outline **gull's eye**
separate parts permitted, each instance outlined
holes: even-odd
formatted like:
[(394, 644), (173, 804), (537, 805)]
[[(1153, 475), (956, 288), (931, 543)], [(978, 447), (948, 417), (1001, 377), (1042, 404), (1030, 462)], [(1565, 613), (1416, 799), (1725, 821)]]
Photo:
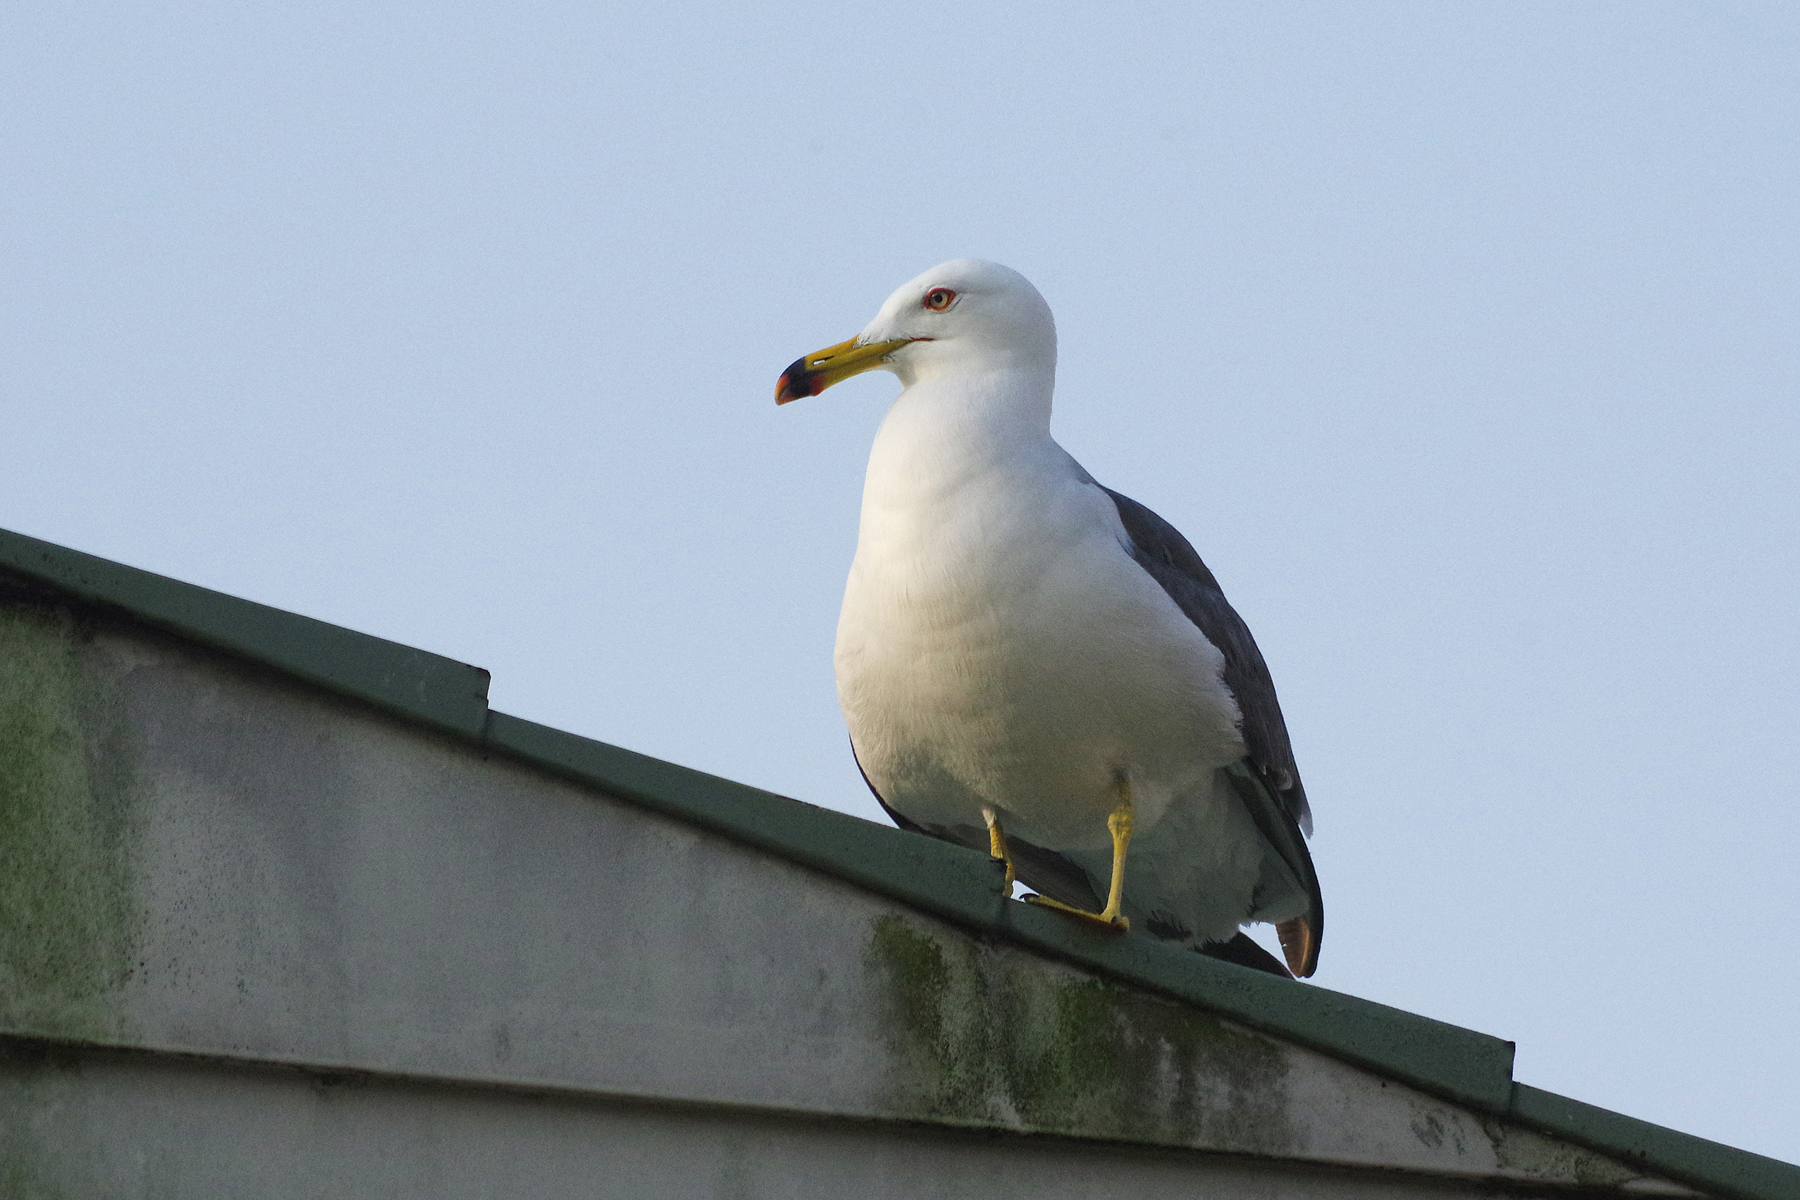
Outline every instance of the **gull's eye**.
[(933, 311), (945, 311), (954, 303), (957, 293), (952, 290), (944, 288), (934, 288), (927, 293), (923, 302), (924, 306)]

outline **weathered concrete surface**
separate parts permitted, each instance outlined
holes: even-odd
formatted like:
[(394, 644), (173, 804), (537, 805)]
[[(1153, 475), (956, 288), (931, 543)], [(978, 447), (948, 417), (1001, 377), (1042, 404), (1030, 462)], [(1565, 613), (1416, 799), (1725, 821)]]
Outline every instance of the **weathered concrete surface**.
[[(1041, 1200), (1045, 1197), (1152, 1200), (1443, 1200), (1470, 1195), (1469, 1181), (1014, 1135), (986, 1136), (891, 1123), (839, 1121), (695, 1106), (657, 1105), (304, 1075), (180, 1061), (123, 1061), (61, 1056), (0, 1063), (0, 1189), (9, 1199), (103, 1196), (111, 1200), (234, 1200), (299, 1197), (339, 1200), (639, 1200), (696, 1197), (768, 1200), (903, 1196), (934, 1200)], [(1526, 1186), (1501, 1195), (1569, 1197), (1567, 1190)]]
[[(906, 1167), (913, 1133), (794, 1124), (797, 1114), (1018, 1132), (1258, 1156), (1260, 1167), (1214, 1156), (1138, 1159), (1143, 1195), (1204, 1170), (1209, 1195), (1353, 1195), (1299, 1164), (1338, 1164), (1418, 1173), (1423, 1196), (1494, 1178), (1631, 1191), (1657, 1185), (1621, 1163), (1503, 1123), (1195, 1010), (969, 934), (842, 882), (375, 713), (275, 674), (135, 629), (83, 627), (53, 611), (0, 607), (0, 1032), (616, 1098), (524, 1133), (538, 1102), (417, 1087), (377, 1089), (346, 1099), (302, 1083), (171, 1064), (16, 1065), (5, 1074), (0, 1130), (10, 1163), (60, 1162), (86, 1133), (114, 1176), (70, 1176), (44, 1195), (457, 1195), (441, 1182), (481, 1162), (526, 1163), (528, 1146), (583, 1172), (613, 1156), (646, 1163), (674, 1138), (693, 1137), (692, 1161), (663, 1166), (670, 1195), (843, 1195), (774, 1182), (786, 1164), (815, 1181), (868, 1155), (894, 1170), (889, 1191), (859, 1176), (857, 1195), (951, 1195), (954, 1177)], [(213, 1191), (254, 1157), (264, 1132), (292, 1158), (398, 1154), (393, 1191)], [(1024, 1167), (1016, 1143), (956, 1142), (951, 1159), (1006, 1158), (1039, 1195), (1098, 1195), (1103, 1176)], [(1285, 1160), (1296, 1190), (1270, 1190)], [(338, 1114), (361, 1104), (366, 1128)], [(645, 1107), (643, 1099), (719, 1108)]]

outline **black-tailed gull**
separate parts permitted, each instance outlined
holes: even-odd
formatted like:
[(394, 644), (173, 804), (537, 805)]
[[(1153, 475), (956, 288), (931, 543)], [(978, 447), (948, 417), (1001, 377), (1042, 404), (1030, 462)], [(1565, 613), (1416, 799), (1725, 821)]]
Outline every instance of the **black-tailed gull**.
[(900, 826), (990, 851), (1050, 905), (1281, 974), (1280, 964), (1239, 931), (1245, 923), (1274, 922), (1292, 973), (1313, 973), (1323, 926), (1319, 887), (1302, 832), (1310, 833), (1310, 814), (1270, 676), (1254, 640), (1189, 542), (1151, 510), (1097, 483), (1049, 434), (1057, 342), (1050, 308), (1028, 280), (1000, 264), (963, 259), (937, 266), (896, 290), (860, 336), (796, 361), (780, 379), (776, 401), (785, 403), (872, 368), (893, 371), (904, 386), (877, 433), (867, 470), (858, 543), (839, 622), (835, 660), (839, 694), (857, 761), (876, 796)]

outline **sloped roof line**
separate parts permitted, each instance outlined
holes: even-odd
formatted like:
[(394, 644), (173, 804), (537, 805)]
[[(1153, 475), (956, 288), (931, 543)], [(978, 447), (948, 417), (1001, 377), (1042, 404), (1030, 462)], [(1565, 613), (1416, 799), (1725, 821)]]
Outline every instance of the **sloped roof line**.
[(9, 569), (85, 603), (123, 610), (140, 620), (273, 667), (317, 685), (464, 736), (479, 737), (487, 715), (488, 671), (411, 647), (148, 572), (0, 528), (0, 569)]
[(1483, 1112), (1503, 1116), (1717, 1194), (1749, 1200), (1800, 1200), (1800, 1168), (1514, 1083), (1511, 1042), (1323, 988), (1289, 981), (1162, 945), (1148, 938), (1093, 930), (1005, 897), (996, 863), (980, 853), (829, 810), (487, 709), (487, 671), (450, 659), (0, 529), (0, 590), (117, 612), (373, 706), (877, 892), (986, 936), (1000, 937), (1083, 968), (1156, 991)]

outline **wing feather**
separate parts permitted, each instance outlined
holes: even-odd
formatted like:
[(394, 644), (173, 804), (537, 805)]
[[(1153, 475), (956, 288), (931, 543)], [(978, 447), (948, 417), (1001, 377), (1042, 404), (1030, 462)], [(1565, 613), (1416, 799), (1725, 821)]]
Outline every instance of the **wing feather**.
[(1289, 964), (1296, 975), (1310, 976), (1316, 964), (1323, 923), (1323, 907), (1318, 881), (1303, 835), (1311, 833), (1312, 817), (1269, 670), (1247, 626), (1226, 599), (1215, 578), (1186, 538), (1165, 520), (1141, 503), (1101, 486), (1114, 503), (1131, 544), (1131, 555), (1224, 656), (1223, 679), (1239, 705), (1248, 769), (1232, 772), (1232, 783), (1264, 838), (1308, 895), (1309, 912), (1278, 927)]

